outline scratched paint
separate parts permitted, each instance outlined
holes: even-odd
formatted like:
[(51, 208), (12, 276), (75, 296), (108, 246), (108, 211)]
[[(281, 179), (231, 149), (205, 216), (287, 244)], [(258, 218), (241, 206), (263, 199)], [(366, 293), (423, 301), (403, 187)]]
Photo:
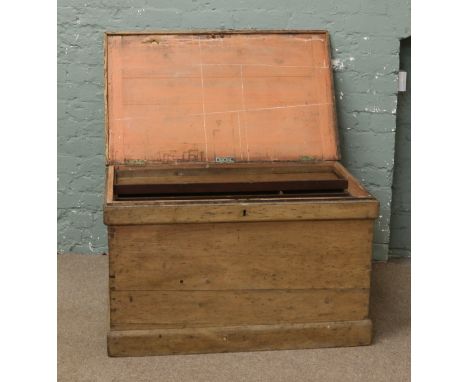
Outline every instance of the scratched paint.
[(108, 43), (109, 160), (122, 163), (134, 160), (153, 161), (215, 161), (217, 157), (232, 157), (240, 161), (275, 160), (295, 160), (306, 157), (328, 160), (337, 159), (334, 111), (331, 83), (331, 68), (327, 43), (324, 33), (307, 34), (217, 35), (143, 35), (109, 36)]

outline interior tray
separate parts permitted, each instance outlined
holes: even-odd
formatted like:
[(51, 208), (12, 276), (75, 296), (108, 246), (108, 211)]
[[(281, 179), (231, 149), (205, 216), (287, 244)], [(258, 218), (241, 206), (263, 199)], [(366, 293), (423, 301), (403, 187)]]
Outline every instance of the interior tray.
[(117, 170), (114, 185), (114, 193), (116, 200), (132, 200), (171, 199), (224, 198), (229, 197), (256, 198), (263, 197), (346, 196), (348, 185), (348, 180), (338, 174), (331, 168), (316, 170), (290, 171), (272, 168), (260, 169), (253, 169), (225, 168), (221, 170), (216, 168), (204, 168), (206, 169), (162, 170), (147, 169), (125, 170)]

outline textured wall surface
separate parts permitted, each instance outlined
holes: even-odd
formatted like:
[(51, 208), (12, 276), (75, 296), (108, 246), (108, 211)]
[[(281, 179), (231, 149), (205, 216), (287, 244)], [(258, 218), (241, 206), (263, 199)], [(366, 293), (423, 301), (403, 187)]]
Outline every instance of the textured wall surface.
[(390, 251), (390, 257), (409, 257), (411, 253), (411, 38), (402, 40), (400, 58), (400, 69), (407, 72), (407, 87), (406, 92), (398, 93), (398, 103), (397, 124), (395, 150), (395, 164), (393, 180), (392, 195)]
[(399, 67), (399, 39), (410, 35), (410, 0), (315, 0), (238, 0), (201, 1), (193, 0), (168, 0), (152, 1), (58, 0), (58, 240), (58, 251), (63, 252), (101, 253), (106, 250), (106, 229), (102, 222), (102, 196), (104, 176), (103, 42), (103, 32), (130, 30), (229, 29), (325, 29), (330, 31), (331, 37), (338, 119), (343, 162), (368, 188), (381, 201), (381, 213), (375, 228), (374, 259), (387, 259), (390, 236), (390, 222), (397, 99), (397, 74)]

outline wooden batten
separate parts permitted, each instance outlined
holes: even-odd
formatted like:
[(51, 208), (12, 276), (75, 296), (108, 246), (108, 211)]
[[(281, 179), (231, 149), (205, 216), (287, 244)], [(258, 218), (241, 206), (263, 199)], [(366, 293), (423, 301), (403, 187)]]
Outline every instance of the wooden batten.
[(114, 200), (114, 194), (113, 189), (114, 191), (115, 175), (114, 166), (112, 165), (107, 167), (106, 175), (105, 192), (105, 203), (106, 205), (111, 204)]
[(108, 353), (112, 356), (136, 356), (225, 352), (298, 349), (367, 345), (371, 343), (372, 333), (372, 322), (368, 319), (356, 321), (324, 322), (286, 324), (268, 325), (252, 325), (194, 328), (187, 328), (115, 331), (111, 331), (108, 336)]

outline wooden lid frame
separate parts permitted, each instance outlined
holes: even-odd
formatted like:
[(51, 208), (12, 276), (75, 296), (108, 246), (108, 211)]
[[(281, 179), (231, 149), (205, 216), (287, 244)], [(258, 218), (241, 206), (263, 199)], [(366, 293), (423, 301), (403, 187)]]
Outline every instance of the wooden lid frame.
[(319, 161), (340, 159), (328, 31), (286, 31), (247, 30), (243, 31), (141, 32), (105, 33), (105, 92), (106, 164), (129, 164), (232, 161), (239, 162), (285, 161)]

